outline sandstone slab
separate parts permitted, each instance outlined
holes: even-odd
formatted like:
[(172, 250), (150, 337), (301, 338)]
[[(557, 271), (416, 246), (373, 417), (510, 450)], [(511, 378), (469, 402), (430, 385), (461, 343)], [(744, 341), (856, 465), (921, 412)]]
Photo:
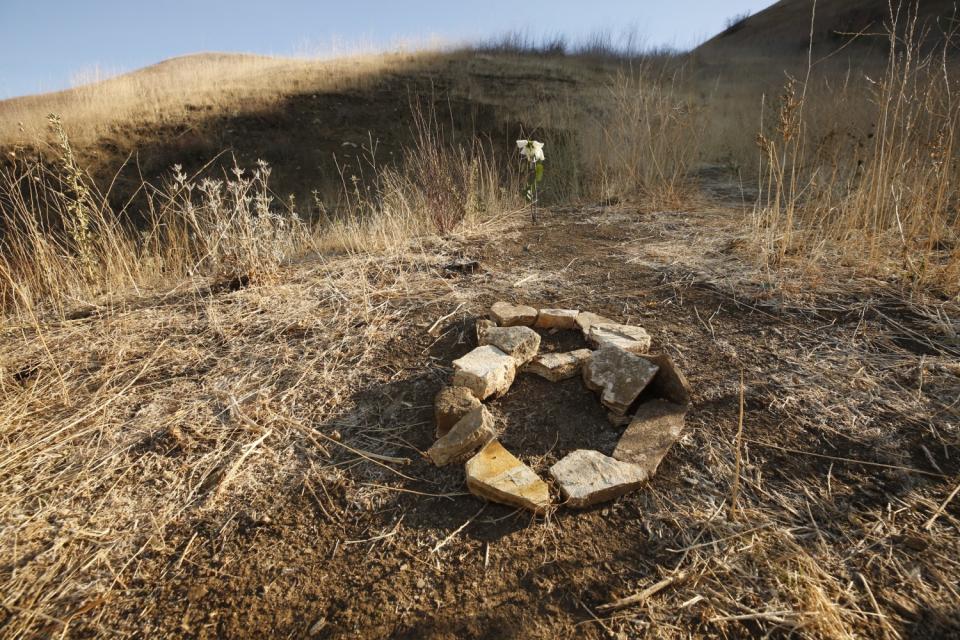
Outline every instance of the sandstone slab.
[(589, 330), (592, 325), (601, 324), (617, 324), (612, 320), (592, 312), (586, 311), (581, 311), (576, 318), (576, 324), (582, 332), (585, 338), (589, 338)]
[(465, 387), (445, 387), (436, 394), (434, 401), (434, 406), (436, 430), (436, 437), (439, 438), (447, 434), (453, 426), (468, 413), (482, 404), (471, 391)]
[(684, 425), (685, 407), (664, 400), (658, 399), (640, 405), (633, 419), (622, 436), (613, 453), (613, 457), (620, 461), (635, 464), (643, 469), (647, 477), (652, 477), (671, 446), (680, 438)]
[(572, 329), (577, 328), (576, 321), (579, 311), (566, 309), (540, 309), (534, 326), (546, 329)]
[(646, 472), (642, 466), (620, 461), (593, 450), (576, 450), (566, 456), (551, 467), (549, 472), (559, 486), (568, 506), (575, 508), (583, 508), (621, 496), (638, 488), (647, 478)]
[(436, 466), (443, 466), (468, 456), (491, 440), (496, 437), (495, 421), (493, 415), (482, 405), (472, 410), (457, 422), (449, 432), (435, 442), (426, 453)]
[(551, 504), (548, 486), (533, 470), (507, 451), (497, 440), (493, 440), (474, 456), (466, 462), (465, 469), (467, 486), (471, 493), (486, 500), (530, 510), (540, 514)]
[(643, 357), (658, 367), (658, 372), (649, 385), (653, 397), (664, 399), (681, 406), (688, 406), (691, 401), (691, 387), (685, 376), (666, 353), (659, 355), (644, 355)]
[(611, 345), (607, 345), (595, 351), (590, 359), (583, 367), (583, 380), (588, 388), (601, 393), (601, 403), (616, 415), (624, 415), (636, 399), (657, 373), (658, 367), (646, 359)]
[(484, 345), (476, 348), (461, 358), (453, 361), (455, 371), (453, 379), (453, 386), (462, 386), (467, 388), (480, 400), (484, 400), (492, 396), (501, 396), (509, 389), (514, 379), (516, 371), (516, 363), (514, 359), (496, 347), (489, 345)]
[(498, 301), (492, 305), (490, 312), (490, 316), (498, 325), (503, 327), (516, 326), (531, 326), (535, 323), (538, 313), (535, 308), (523, 305), (515, 305), (502, 301)]
[(643, 354), (648, 351), (651, 343), (651, 338), (648, 332), (641, 327), (612, 323), (599, 323), (590, 325), (587, 335), (587, 340), (597, 348), (601, 348), (608, 345), (616, 346), (626, 351), (637, 354)]
[(480, 345), (492, 345), (514, 358), (518, 366), (527, 363), (537, 355), (541, 341), (540, 335), (531, 328), (524, 326), (500, 327), (490, 327), (484, 326), (482, 330), (478, 329)]
[(577, 376), (581, 371), (583, 364), (589, 360), (593, 353), (591, 349), (581, 349), (570, 352), (542, 354), (536, 357), (525, 367), (524, 371), (533, 373), (553, 382), (557, 382)]

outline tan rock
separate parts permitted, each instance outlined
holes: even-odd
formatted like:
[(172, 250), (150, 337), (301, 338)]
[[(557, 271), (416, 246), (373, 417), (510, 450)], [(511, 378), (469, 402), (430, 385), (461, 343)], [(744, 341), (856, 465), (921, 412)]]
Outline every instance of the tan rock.
[(537, 316), (537, 310), (532, 307), (521, 305), (513, 305), (506, 302), (500, 301), (493, 304), (490, 311), (491, 318), (501, 327), (518, 326), (531, 326), (535, 323)]
[(542, 354), (536, 357), (525, 367), (524, 371), (536, 374), (553, 382), (557, 382), (574, 377), (579, 374), (584, 363), (588, 361), (594, 352), (589, 349), (581, 349), (570, 352)]
[(616, 324), (614, 321), (589, 311), (582, 311), (577, 315), (576, 323), (586, 339), (589, 335), (589, 330), (592, 325), (604, 323), (605, 324)]
[(691, 388), (685, 376), (666, 354), (648, 355), (641, 356), (659, 367), (656, 375), (649, 385), (653, 397), (665, 399), (678, 405), (687, 406), (691, 403)]
[(583, 368), (583, 380), (588, 388), (601, 393), (601, 402), (612, 412), (617, 415), (624, 415), (658, 371), (658, 367), (642, 357), (613, 346), (608, 345), (596, 350)]
[(535, 357), (540, 349), (541, 337), (537, 332), (527, 326), (498, 327), (484, 327), (483, 333), (479, 340), (480, 345), (492, 345), (514, 358), (518, 366), (526, 363)]
[(579, 311), (575, 310), (559, 309), (540, 309), (534, 326), (538, 328), (551, 329), (573, 329), (577, 327), (576, 321)]
[(435, 442), (426, 453), (436, 466), (442, 466), (464, 458), (468, 456), (491, 440), (496, 437), (495, 422), (493, 415), (488, 411), (486, 407), (482, 405), (472, 410), (457, 422), (449, 432)]
[(516, 363), (514, 359), (499, 349), (491, 345), (485, 345), (476, 348), (461, 358), (453, 361), (455, 371), (453, 379), (453, 386), (460, 386), (467, 387), (479, 400), (484, 400), (490, 397), (503, 395), (508, 390), (514, 379), (516, 370)]
[(613, 453), (613, 457), (618, 460), (635, 464), (643, 468), (648, 478), (655, 474), (660, 463), (672, 445), (678, 440), (682, 433), (686, 408), (664, 400), (658, 399), (640, 405), (633, 419), (622, 436)]
[(470, 411), (481, 405), (479, 401), (467, 387), (444, 387), (435, 396), (434, 403), (436, 430), (436, 437), (440, 438), (450, 431), (452, 427)]
[(641, 327), (611, 323), (599, 323), (590, 325), (587, 335), (587, 340), (598, 349), (609, 344), (615, 346), (632, 353), (643, 354), (648, 351), (651, 343), (651, 338), (648, 332)]
[(476, 496), (495, 502), (527, 509), (542, 514), (550, 504), (550, 498), (548, 486), (534, 471), (510, 454), (498, 441), (493, 440), (465, 464), (467, 488)]
[(565, 505), (575, 508), (583, 508), (618, 497), (639, 488), (647, 478), (644, 468), (638, 465), (622, 462), (593, 450), (576, 450), (566, 456), (551, 467), (549, 473), (557, 483), (566, 500)]

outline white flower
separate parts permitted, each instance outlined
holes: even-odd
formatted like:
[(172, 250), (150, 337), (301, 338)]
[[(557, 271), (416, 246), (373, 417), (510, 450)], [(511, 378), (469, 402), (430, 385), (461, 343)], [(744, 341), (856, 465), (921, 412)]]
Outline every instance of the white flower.
[(544, 143), (533, 140), (516, 140), (517, 146), (523, 156), (531, 163), (544, 160), (545, 158), (543, 150)]

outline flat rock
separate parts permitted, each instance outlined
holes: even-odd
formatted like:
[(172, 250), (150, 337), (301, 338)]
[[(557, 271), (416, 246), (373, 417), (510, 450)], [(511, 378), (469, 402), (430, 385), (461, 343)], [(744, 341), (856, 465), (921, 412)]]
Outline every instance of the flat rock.
[(465, 469), (467, 486), (471, 493), (484, 499), (541, 513), (551, 504), (548, 486), (534, 471), (510, 453), (498, 441), (493, 440), (474, 456), (466, 462)]
[(436, 432), (436, 437), (439, 438), (447, 434), (454, 425), (468, 413), (482, 404), (467, 387), (445, 387), (436, 394), (434, 401)]
[(597, 350), (583, 367), (583, 380), (588, 388), (601, 393), (601, 403), (616, 415), (624, 415), (658, 371), (658, 367), (646, 359), (611, 345), (607, 345)]
[(647, 478), (646, 472), (642, 466), (620, 461), (593, 450), (576, 450), (566, 456), (551, 467), (549, 473), (558, 484), (568, 506), (575, 508), (583, 508), (621, 496), (638, 488)]
[(492, 305), (490, 312), (491, 317), (500, 327), (519, 326), (531, 326), (535, 323), (538, 313), (535, 308), (523, 305), (515, 305), (502, 301), (498, 301)]
[(436, 466), (443, 466), (468, 456), (491, 440), (496, 437), (495, 421), (493, 415), (482, 405), (470, 411), (453, 426), (449, 432), (435, 442), (426, 453)]
[(581, 349), (570, 352), (542, 354), (536, 357), (525, 367), (524, 371), (533, 373), (553, 382), (557, 382), (574, 377), (579, 374), (584, 363), (591, 358), (593, 351), (589, 349)]
[(648, 387), (654, 397), (664, 399), (681, 406), (688, 406), (691, 401), (691, 388), (685, 376), (676, 366), (669, 356), (665, 354), (658, 355), (647, 355), (641, 356), (660, 368)]
[(586, 339), (589, 335), (589, 330), (592, 325), (599, 324), (617, 324), (612, 320), (589, 311), (581, 311), (576, 318), (576, 323)]
[(638, 354), (646, 353), (649, 349), (651, 342), (651, 338), (648, 332), (642, 327), (612, 323), (598, 323), (590, 325), (586, 336), (588, 341), (597, 348), (609, 345), (616, 346), (626, 351)]
[(498, 348), (491, 345), (485, 345), (476, 348), (461, 358), (453, 361), (455, 371), (453, 379), (453, 386), (460, 386), (468, 388), (480, 400), (484, 400), (492, 396), (501, 396), (509, 389), (514, 379), (516, 371), (516, 361)]
[(495, 326), (487, 327), (485, 325), (479, 338), (479, 345), (492, 345), (514, 358), (518, 366), (527, 363), (537, 355), (541, 341), (540, 335), (532, 329), (526, 326), (499, 327)]
[(577, 327), (576, 320), (579, 314), (579, 310), (557, 309), (540, 309), (534, 326), (546, 329), (573, 329)]
[(637, 465), (643, 469), (647, 477), (651, 477), (655, 474), (660, 463), (672, 445), (680, 438), (684, 425), (685, 407), (663, 400), (658, 399), (640, 405), (633, 419), (622, 436), (613, 453), (615, 459)]

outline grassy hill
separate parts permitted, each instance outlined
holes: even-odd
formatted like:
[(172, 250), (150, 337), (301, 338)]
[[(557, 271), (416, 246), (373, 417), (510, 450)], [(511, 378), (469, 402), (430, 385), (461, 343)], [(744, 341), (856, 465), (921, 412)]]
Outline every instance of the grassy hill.
[(702, 59), (751, 57), (759, 54), (791, 56), (807, 53), (812, 36), (815, 49), (819, 55), (829, 54), (853, 42), (856, 54), (863, 54), (865, 49), (882, 55), (887, 49), (887, 29), (896, 15), (900, 33), (915, 19), (918, 34), (929, 31), (930, 40), (941, 41), (944, 33), (954, 29), (955, 3), (950, 0), (922, 0), (918, 3), (910, 2), (893, 2), (894, 16), (890, 11), (891, 4), (885, 0), (853, 0), (815, 3), (811, 0), (780, 0), (769, 7), (750, 16), (737, 19), (724, 30), (700, 46), (697, 50)]

